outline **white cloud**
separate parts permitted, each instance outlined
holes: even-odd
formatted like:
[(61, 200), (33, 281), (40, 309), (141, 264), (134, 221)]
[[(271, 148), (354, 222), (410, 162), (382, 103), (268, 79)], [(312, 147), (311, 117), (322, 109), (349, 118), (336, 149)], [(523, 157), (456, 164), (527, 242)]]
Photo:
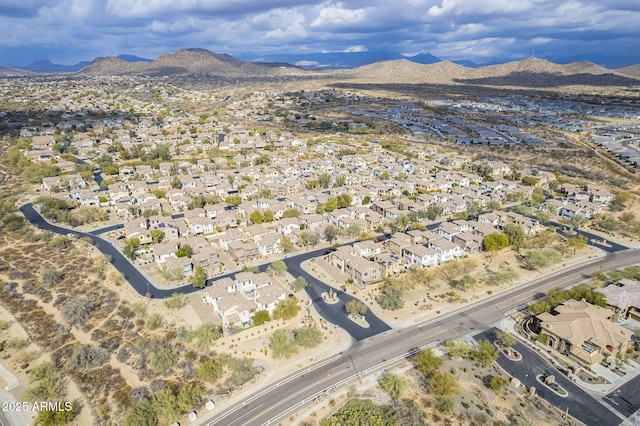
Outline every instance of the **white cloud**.
[(321, 10), (317, 18), (312, 21), (310, 25), (313, 28), (331, 28), (343, 26), (351, 26), (362, 22), (365, 16), (365, 12), (364, 9), (346, 9), (343, 2), (338, 2), (325, 7)]

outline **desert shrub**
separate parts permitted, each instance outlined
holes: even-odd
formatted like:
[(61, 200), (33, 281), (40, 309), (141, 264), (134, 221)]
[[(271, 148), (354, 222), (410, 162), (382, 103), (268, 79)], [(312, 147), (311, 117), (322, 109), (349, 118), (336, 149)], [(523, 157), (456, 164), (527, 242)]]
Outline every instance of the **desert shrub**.
[(126, 413), (124, 421), (125, 426), (154, 426), (158, 424), (158, 417), (154, 405), (148, 400), (146, 399), (139, 402), (131, 409)]
[(223, 370), (223, 365), (219, 361), (206, 357), (202, 357), (198, 369), (198, 376), (204, 380), (212, 383), (216, 381)]
[(25, 347), (29, 344), (29, 340), (25, 338), (17, 337), (12, 337), (14, 338), (9, 338), (4, 344), (5, 349), (19, 350)]
[(90, 344), (85, 344), (76, 347), (68, 361), (68, 367), (72, 370), (79, 371), (91, 369), (99, 367), (105, 364), (109, 359), (109, 354), (105, 349), (94, 346)]
[(43, 362), (28, 372), (29, 377), (33, 385), (25, 390), (23, 398), (29, 401), (39, 401), (54, 400), (59, 398), (65, 394), (64, 385), (52, 362)]
[(307, 348), (312, 348), (316, 347), (322, 343), (323, 339), (323, 335), (321, 331), (316, 327), (307, 327), (303, 328), (299, 328), (294, 330), (294, 339), (296, 344), (302, 347)]
[(154, 330), (160, 327), (161, 326), (163, 322), (162, 317), (158, 314), (153, 314), (148, 316), (145, 322), (145, 326), (150, 330)]
[(49, 287), (51, 287), (59, 283), (63, 278), (63, 273), (51, 268), (46, 267), (42, 269), (40, 276), (42, 283)]
[(80, 297), (73, 297), (63, 304), (61, 311), (64, 318), (69, 324), (76, 325), (84, 323), (90, 318), (94, 308), (93, 304), (87, 299)]
[(169, 298), (164, 301), (165, 306), (170, 309), (178, 309), (182, 308), (188, 304), (189, 300), (187, 296), (181, 293), (173, 293)]
[(165, 372), (176, 364), (177, 360), (177, 355), (170, 347), (165, 347), (151, 354), (150, 361), (152, 367), (157, 371), (161, 373)]

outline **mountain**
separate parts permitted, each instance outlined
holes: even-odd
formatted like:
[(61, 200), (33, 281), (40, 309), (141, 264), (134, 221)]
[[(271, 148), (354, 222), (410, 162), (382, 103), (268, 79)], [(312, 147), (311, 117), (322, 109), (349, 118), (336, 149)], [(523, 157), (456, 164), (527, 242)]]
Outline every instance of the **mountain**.
[(86, 75), (135, 75), (158, 76), (202, 76), (232, 78), (261, 77), (299, 74), (305, 71), (290, 67), (255, 64), (243, 61), (226, 54), (217, 54), (204, 49), (191, 48), (179, 50), (172, 54), (167, 53), (161, 55), (152, 62), (128, 62), (115, 57), (97, 58), (78, 73)]
[(30, 71), (38, 73), (73, 73), (78, 71), (84, 67), (89, 64), (89, 61), (80, 62), (74, 65), (67, 66), (67, 65), (56, 64), (46, 59), (45, 59), (35, 61), (31, 64), (20, 68), (21, 69)]
[(152, 62), (152, 60), (150, 59), (139, 57), (135, 55), (121, 54), (123, 55), (118, 55), (117, 58), (123, 60), (127, 62)]
[(0, 77), (16, 77), (31, 76), (36, 75), (35, 73), (27, 70), (16, 68), (12, 68), (8, 67), (0, 66)]
[(442, 61), (441, 59), (429, 53), (421, 53), (416, 55), (407, 57), (405, 58), (413, 62), (421, 64), (429, 64), (436, 63)]
[(407, 59), (401, 59), (397, 60), (384, 61), (360, 67), (355, 69), (343, 71), (341, 76), (353, 79), (362, 80), (372, 83), (377, 83), (382, 84), (386, 83), (425, 84), (452, 84), (454, 78), (462, 78), (467, 75), (470, 69), (449, 61), (444, 61), (428, 64), (422, 64), (413, 62)]
[(466, 67), (447, 61), (443, 61), (431, 64), (417, 64), (405, 59), (380, 62), (340, 72), (339, 77), (346, 78), (360, 82), (383, 84), (464, 84), (507, 87), (535, 87), (539, 88), (576, 85), (593, 86), (640, 86), (640, 65), (619, 70), (610, 70), (589, 62), (573, 63), (562, 65), (536, 58), (528, 58), (524, 60), (475, 68)]
[(640, 64), (636, 64), (636, 65), (629, 66), (622, 68), (617, 69), (616, 72), (622, 75), (623, 75), (634, 78), (639, 78), (640, 80)]

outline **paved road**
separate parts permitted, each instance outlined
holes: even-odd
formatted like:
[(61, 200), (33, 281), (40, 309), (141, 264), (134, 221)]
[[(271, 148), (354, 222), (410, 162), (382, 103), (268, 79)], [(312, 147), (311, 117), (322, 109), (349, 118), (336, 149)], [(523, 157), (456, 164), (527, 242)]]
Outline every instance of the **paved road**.
[[(320, 296), (322, 292), (328, 292), (328, 286), (300, 269), (300, 262), (322, 255), (326, 248), (316, 250), (290, 257), (285, 260), (289, 271), (293, 276), (304, 276), (309, 284), (306, 288), (314, 306), (320, 315), (329, 322), (343, 328), (356, 340), (361, 340), (390, 329), (388, 325), (370, 312), (365, 315), (370, 327), (364, 328), (356, 324), (347, 317), (344, 307), (345, 302), (356, 298), (341, 292), (337, 292), (340, 302), (333, 305), (327, 305)], [(111, 262), (124, 276), (127, 281), (140, 295), (146, 296), (148, 291), (152, 298), (166, 298), (175, 293), (191, 294), (201, 290), (190, 285), (186, 285), (175, 289), (159, 289), (116, 248), (106, 240), (94, 234), (81, 232), (49, 223), (29, 204), (23, 205), (20, 209), (30, 222), (40, 228), (64, 235), (72, 232), (80, 237), (88, 237), (101, 252), (111, 257)], [(235, 277), (235, 272), (212, 278), (207, 280), (206, 286), (211, 286), (215, 281), (225, 277)], [(265, 270), (268, 264), (263, 264), (260, 269)]]
[(208, 424), (219, 426), (277, 424), (278, 420), (285, 417), (302, 406), (311, 404), (318, 395), (331, 398), (334, 385), (356, 380), (363, 375), (378, 371), (405, 359), (407, 353), (417, 348), (487, 329), (511, 310), (532, 300), (540, 294), (555, 288), (563, 288), (581, 281), (584, 277), (596, 271), (614, 269), (638, 263), (640, 259), (638, 249), (611, 254), (603, 259), (598, 259), (588, 264), (562, 271), (544, 279), (537, 280), (520, 287), (464, 307), (459, 310), (402, 330), (391, 330), (371, 338), (358, 342), (345, 352), (314, 369), (299, 371), (266, 389), (256, 393), (239, 404), (224, 409)]
[[(596, 424), (600, 426), (615, 426), (622, 422), (628, 415), (621, 417), (617, 415), (599, 399), (595, 398), (564, 376), (533, 350), (521, 343), (516, 343), (514, 349), (520, 352), (524, 358), (520, 361), (512, 361), (501, 354), (497, 362), (506, 371), (512, 376), (517, 378), (527, 387), (535, 386), (537, 395), (543, 398), (563, 412), (568, 409), (569, 414), (585, 424)], [(566, 397), (562, 397), (551, 391), (537, 381), (536, 376), (541, 375), (554, 375), (557, 384), (561, 386), (570, 394)], [(492, 341), (496, 339), (497, 328), (493, 328), (472, 337), (478, 340), (484, 339)]]
[(604, 400), (619, 412), (628, 417), (630, 416), (640, 409), (640, 376), (638, 376), (621, 386), (607, 395)]

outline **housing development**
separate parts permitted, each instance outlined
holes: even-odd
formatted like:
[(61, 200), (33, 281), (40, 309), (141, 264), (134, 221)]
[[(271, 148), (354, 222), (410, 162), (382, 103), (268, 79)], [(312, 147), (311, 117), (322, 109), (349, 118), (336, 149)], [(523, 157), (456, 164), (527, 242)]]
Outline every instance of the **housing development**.
[[(336, 73), (269, 67), (250, 79), (234, 61), (237, 74), (216, 78), (199, 73), (173, 74), (166, 64), (147, 72), (101, 58), (77, 74), (0, 78), (1, 175), (0, 340), (4, 403), (25, 409), (5, 412), (1, 424), (333, 425), (356, 424), (635, 424), (640, 406), (640, 361), (636, 352), (640, 330), (640, 210), (638, 199), (640, 156), (640, 103), (634, 70), (604, 72), (557, 65), (533, 58), (506, 65), (503, 71), (477, 69), (465, 82), (422, 80), (462, 72), (455, 63), (424, 65), (411, 84), (402, 77), (418, 71), (399, 60)], [(177, 52), (171, 60), (211, 67), (212, 52), (193, 49)], [(558, 80), (513, 81), (511, 67)]]

